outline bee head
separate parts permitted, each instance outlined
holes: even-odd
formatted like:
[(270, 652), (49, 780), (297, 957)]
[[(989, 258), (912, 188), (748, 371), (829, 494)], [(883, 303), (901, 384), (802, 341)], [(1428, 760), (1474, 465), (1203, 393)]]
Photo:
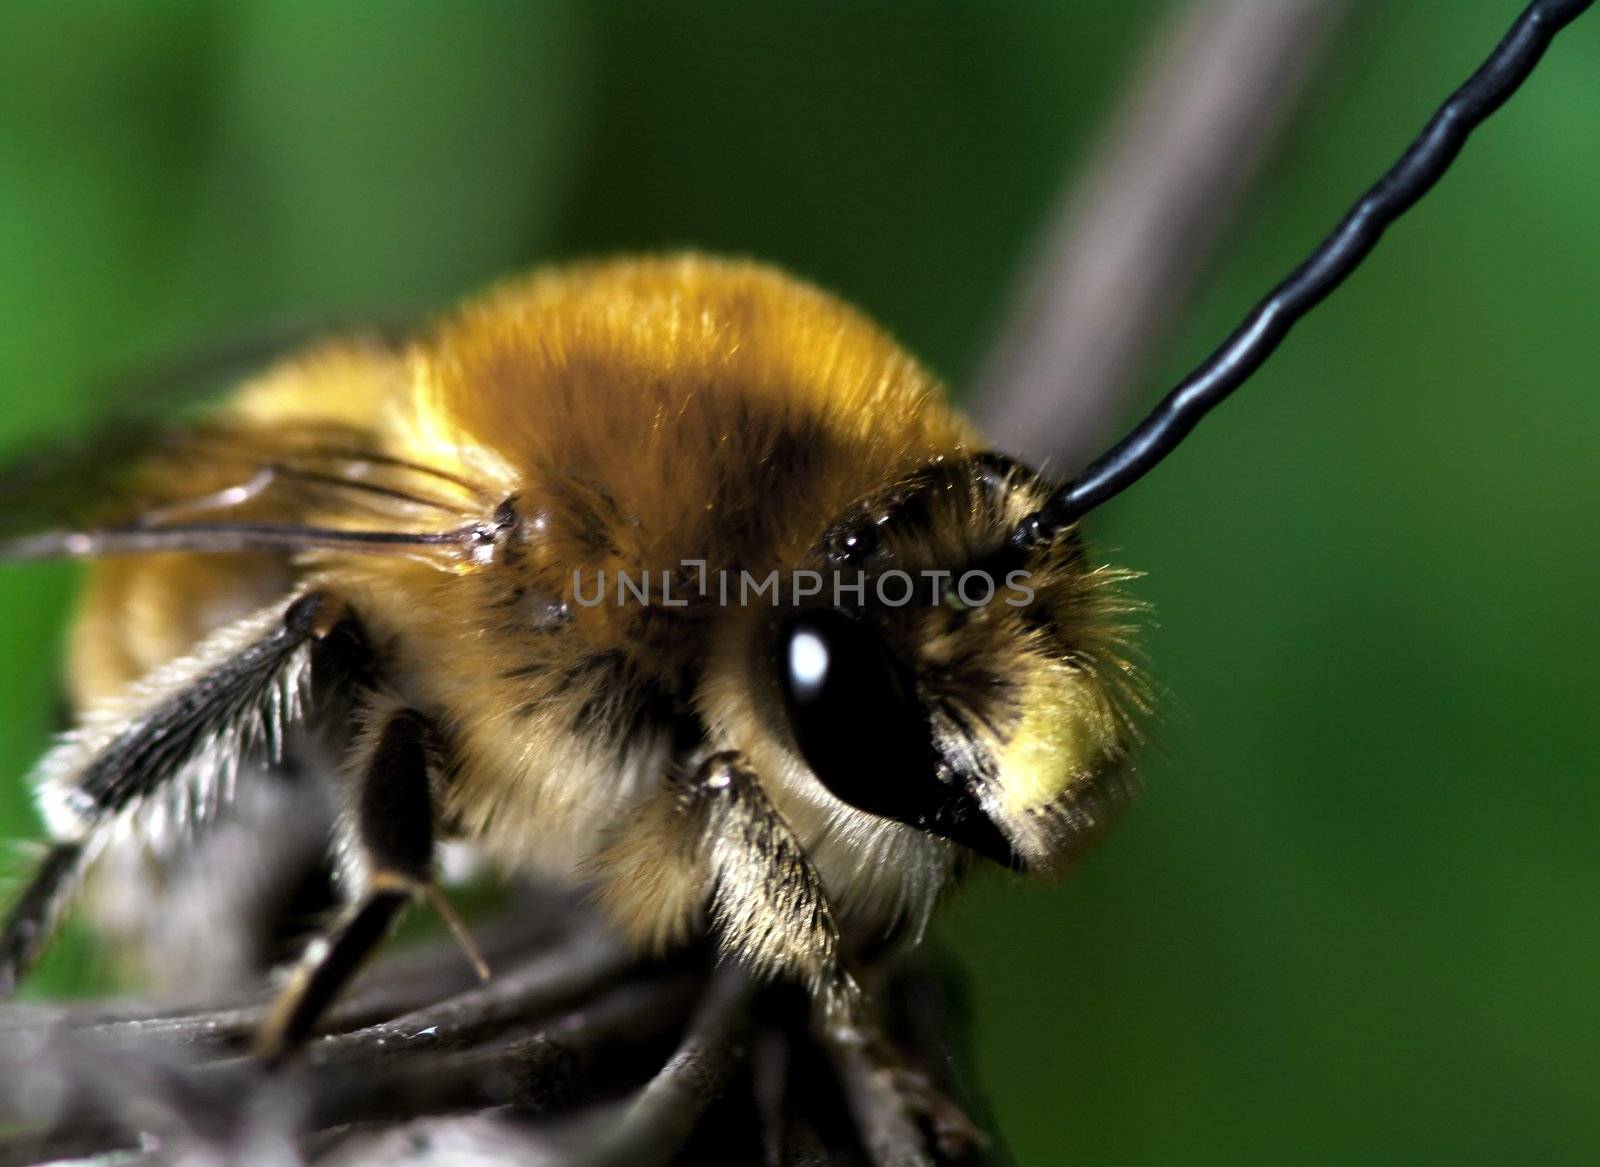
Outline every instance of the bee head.
[(907, 823), (1007, 865), (1042, 871), (1057, 870), (1100, 832), (1130, 782), (1126, 762), (1134, 712), (1143, 706), (1138, 680), (1121, 653), (1131, 606), (1113, 587), (1126, 573), (1090, 566), (1075, 533), (1034, 548), (1016, 546), (1006, 536), (1049, 495), (1049, 485), (1008, 459), (982, 454), (975, 459), (935, 463), (881, 496), (861, 501), (828, 530), (814, 556), (824, 582), (818, 604), (787, 610), (774, 624), (772, 663), (782, 689), (791, 743), (818, 780), (837, 798), (863, 811)]

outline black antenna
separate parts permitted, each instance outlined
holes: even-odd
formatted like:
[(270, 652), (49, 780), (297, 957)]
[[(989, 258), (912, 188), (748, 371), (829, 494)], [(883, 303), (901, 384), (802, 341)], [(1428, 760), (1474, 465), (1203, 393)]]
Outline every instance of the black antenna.
[(1533, 0), (1482, 66), (1445, 102), (1397, 162), (1363, 196), (1315, 250), (1262, 300), (1216, 351), (1182, 381), (1128, 435), (1015, 528), (1011, 542), (1025, 546), (1047, 542), (1067, 526), (1135, 482), (1168, 455), (1209, 411), (1247, 380), (1277, 347), (1292, 326), (1335, 288), (1360, 264), (1390, 225), (1425, 194), (1450, 166), (1471, 132), (1505, 102), (1527, 78), (1557, 33), (1590, 6), (1593, 0)]

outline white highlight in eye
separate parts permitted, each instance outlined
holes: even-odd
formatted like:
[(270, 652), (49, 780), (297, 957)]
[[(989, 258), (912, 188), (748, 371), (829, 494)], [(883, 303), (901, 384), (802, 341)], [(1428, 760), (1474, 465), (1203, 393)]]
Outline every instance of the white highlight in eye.
[(792, 689), (797, 697), (806, 698), (814, 696), (826, 678), (829, 666), (829, 654), (826, 645), (820, 636), (811, 631), (800, 630), (791, 638), (789, 646), (789, 672)]

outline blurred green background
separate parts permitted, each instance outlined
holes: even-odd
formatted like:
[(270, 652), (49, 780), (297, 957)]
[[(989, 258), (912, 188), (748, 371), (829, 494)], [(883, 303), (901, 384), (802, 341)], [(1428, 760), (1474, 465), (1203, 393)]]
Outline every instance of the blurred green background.
[[(970, 970), (980, 1074), (1022, 1163), (1593, 1162), (1600, 1154), (1600, 787), (1595, 745), (1600, 403), (1600, 17), (1590, 16), (1558, 44), (1529, 87), (1471, 144), (1456, 171), (1234, 401), (1157, 474), (1097, 517), (1097, 540), (1149, 576), (1136, 589), (1158, 612), (1147, 650), (1172, 698), (1142, 802), (1070, 885), (1051, 890), (981, 879), (946, 912), (941, 930)], [(688, 245), (771, 258), (840, 291), (881, 319), (958, 386), (973, 372), (1048, 212), (1162, 6), (1156, 3), (914, 4), (147, 3), (7, 4), (0, 19), (0, 437), (7, 448), (83, 426), (103, 410), (107, 378), (282, 321), (423, 312), (529, 263), (584, 253)], [(1129, 412), (1156, 397), (1324, 230), (1505, 28), (1514, 0), (1357, 3), (1295, 126)], [(8, 670), (0, 718), (0, 832), (36, 833), (21, 778), (45, 741), (70, 570), (28, 566), (0, 574), (0, 650)], [(80, 944), (49, 964), (46, 987), (83, 988), (94, 975)]]

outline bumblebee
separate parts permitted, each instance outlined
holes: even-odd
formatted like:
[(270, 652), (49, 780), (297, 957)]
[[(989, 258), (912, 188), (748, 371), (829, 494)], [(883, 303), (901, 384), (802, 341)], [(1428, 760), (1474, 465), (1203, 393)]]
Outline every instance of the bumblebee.
[(803, 982), (830, 1017), (860, 1013), (860, 967), (916, 941), (939, 898), (977, 858), (1044, 875), (1062, 871), (1103, 828), (1132, 785), (1129, 756), (1145, 694), (1127, 653), (1131, 606), (1069, 525), (1043, 538), (1019, 537), (1055, 493), (1051, 482), (986, 448), (925, 370), (863, 317), (817, 289), (759, 265), (687, 255), (571, 266), (503, 284), (404, 342), (361, 336), (316, 346), (272, 368), (200, 421), (165, 432), (135, 463), (115, 501), (69, 528), (28, 532), (0, 546), (5, 556), (94, 559), (69, 641), (69, 684), (76, 724), (39, 763), (35, 789), (52, 845), (0, 935), (0, 981), (12, 988), (40, 952), (85, 873), (110, 851), (204, 831), (247, 785), (288, 755), (322, 757), (338, 823), (334, 845), (346, 907), (305, 950), (260, 1037), (270, 1057), (295, 1050), (409, 901), (424, 896), (469, 940), (434, 883), (438, 844), (461, 839), (508, 875), (531, 873), (588, 885), (615, 926), (640, 950), (667, 950), (703, 933), (762, 975)]
[[(509, 873), (536, 871), (589, 884), (618, 928), (641, 949), (667, 949), (702, 931), (759, 973), (805, 983), (824, 1014), (848, 1027), (871, 1026), (858, 971), (918, 937), (937, 899), (977, 857), (1041, 874), (1063, 870), (1124, 800), (1145, 690), (1127, 658), (1132, 608), (1116, 591), (1123, 573), (1093, 563), (1077, 533), (1081, 518), (1153, 469), (1259, 366), (1449, 168), (1471, 133), (1523, 84), (1555, 36), (1593, 0), (1532, 0), (1501, 42), (1322, 242), (1117, 445), (1060, 488), (984, 446), (917, 364), (851, 309), (768, 268), (688, 256), (569, 268), (503, 286), (403, 344), (363, 336), (311, 349), (245, 386), (225, 408), (144, 448), (112, 502), (81, 521), (0, 539), (0, 557), (96, 559), (71, 639), (70, 684), (77, 723), (38, 766), (38, 801), (53, 843), (0, 930), (0, 992), (16, 987), (91, 867), (125, 845), (155, 847), (204, 829), (275, 768), (311, 758), (334, 806), (347, 907), (305, 950), (260, 1035), (269, 1059), (295, 1050), (411, 899), (428, 898), (474, 950), (434, 879), (438, 843), (463, 839)], [(6, 524), (28, 508), (6, 490)]]

